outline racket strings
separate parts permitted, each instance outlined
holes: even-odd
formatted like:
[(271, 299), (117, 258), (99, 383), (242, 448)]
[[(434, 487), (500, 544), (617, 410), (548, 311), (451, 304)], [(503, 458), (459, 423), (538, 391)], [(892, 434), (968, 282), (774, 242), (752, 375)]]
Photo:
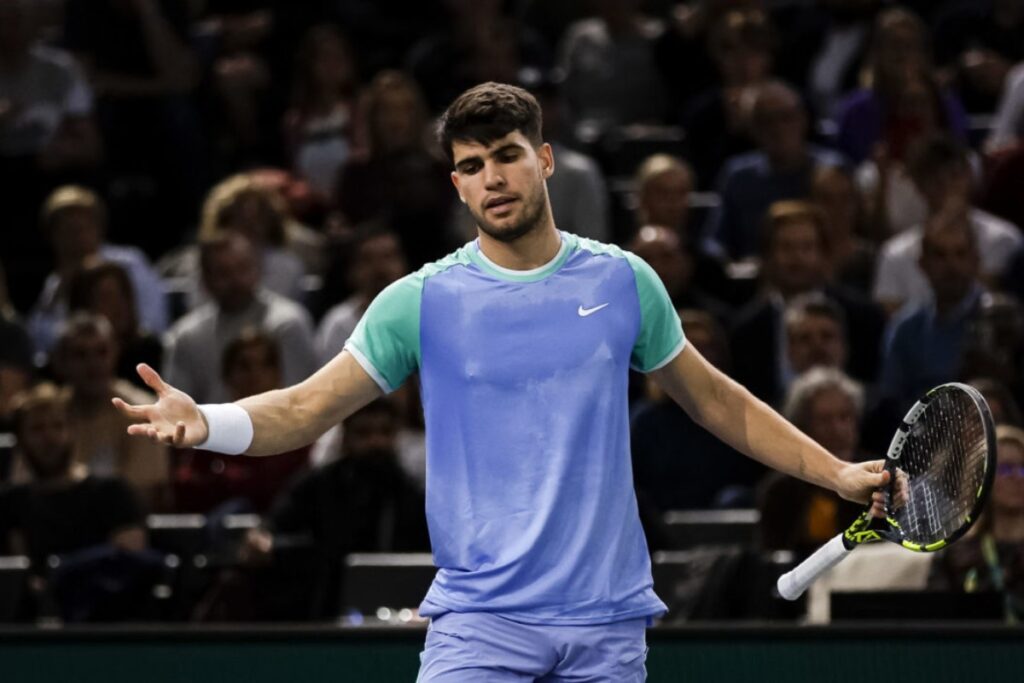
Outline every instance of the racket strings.
[(900, 525), (906, 540), (921, 544), (927, 544), (948, 538), (964, 525), (974, 505), (977, 493), (984, 480), (987, 455), (985, 425), (979, 409), (972, 399), (962, 391), (949, 391), (936, 394), (911, 428), (898, 462), (898, 477), (905, 479), (907, 494), (906, 503), (891, 513)]

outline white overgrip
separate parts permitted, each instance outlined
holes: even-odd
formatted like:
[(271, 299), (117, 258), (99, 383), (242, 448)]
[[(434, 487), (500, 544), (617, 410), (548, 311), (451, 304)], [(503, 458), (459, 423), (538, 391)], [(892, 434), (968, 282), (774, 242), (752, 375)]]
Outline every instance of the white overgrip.
[(779, 578), (777, 584), (777, 590), (782, 597), (788, 600), (796, 600), (822, 574), (834, 566), (850, 552), (844, 544), (842, 533), (835, 536), (802, 562), (796, 567)]

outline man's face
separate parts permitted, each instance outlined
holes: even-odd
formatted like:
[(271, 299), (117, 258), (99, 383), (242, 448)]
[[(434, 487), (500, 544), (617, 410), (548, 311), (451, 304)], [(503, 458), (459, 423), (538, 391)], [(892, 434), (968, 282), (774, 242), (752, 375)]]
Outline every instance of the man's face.
[(836, 388), (828, 388), (820, 391), (810, 399), (806, 431), (809, 436), (838, 458), (849, 461), (854, 458), (858, 444), (858, 419), (856, 407), (852, 399), (842, 391)]
[(777, 229), (767, 255), (768, 276), (784, 296), (789, 296), (810, 291), (822, 285), (826, 270), (824, 254), (818, 231), (812, 222), (794, 222), (783, 225)]
[(226, 374), (225, 382), (235, 400), (280, 388), (281, 384), (281, 378), (280, 369), (271, 349), (265, 345), (256, 343), (244, 346), (233, 361), (231, 368)]
[(99, 216), (94, 210), (84, 207), (70, 207), (59, 211), (53, 220), (52, 231), (52, 239), (55, 251), (60, 259), (67, 260), (80, 261), (98, 252), (102, 239), (102, 228)]
[(62, 341), (58, 349), (58, 367), (63, 379), (71, 386), (79, 397), (105, 397), (109, 390), (116, 366), (118, 349), (115, 342), (110, 336), (94, 331), (81, 331)]
[(688, 221), (689, 199), (692, 189), (692, 182), (689, 176), (684, 170), (676, 168), (654, 175), (640, 188), (639, 195), (641, 213), (645, 223), (676, 229), (685, 228)]
[(355, 256), (355, 264), (352, 272), (353, 284), (356, 289), (368, 297), (373, 297), (390, 284), (402, 277), (407, 271), (406, 261), (397, 238), (389, 233), (369, 238), (360, 245)]
[(780, 91), (763, 94), (753, 113), (754, 135), (759, 146), (774, 163), (793, 163), (801, 158), (805, 148), (806, 118), (801, 101), (791, 93)]
[(42, 405), (27, 412), (22, 419), (18, 432), (18, 444), (30, 467), (38, 478), (47, 479), (59, 476), (66, 472), (71, 460), (71, 429), (65, 408), (52, 405)]
[(969, 204), (972, 189), (970, 171), (968, 167), (957, 164), (952, 164), (939, 168), (933, 169), (917, 182), (917, 187), (924, 197), (931, 211), (935, 213), (952, 201), (956, 200), (963, 204)]
[(378, 457), (397, 453), (397, 445), (398, 425), (397, 418), (385, 412), (372, 412), (361, 415), (356, 415), (346, 421), (344, 426), (343, 447), (344, 456), (348, 458), (357, 458)]
[(481, 231), (494, 239), (505, 242), (512, 242), (540, 226), (547, 212), (547, 194), (545, 181), (553, 172), (554, 166), (551, 148), (546, 142), (536, 149), (520, 131), (513, 132), (487, 145), (471, 141), (453, 141), (452, 146), (455, 168), (451, 175), (453, 182)]
[(952, 305), (962, 300), (968, 293), (976, 280), (979, 268), (978, 255), (969, 234), (970, 227), (964, 226), (960, 229), (955, 228), (927, 231), (923, 240), (920, 265), (930, 284), (936, 301), (940, 305)]
[(630, 249), (650, 265), (659, 276), (671, 296), (679, 296), (689, 283), (692, 267), (689, 257), (683, 249), (677, 236), (665, 228), (649, 226), (642, 228), (637, 238), (630, 244)]
[(226, 311), (233, 312), (243, 309), (251, 302), (257, 290), (260, 279), (260, 272), (255, 249), (247, 242), (233, 240), (226, 244), (210, 251), (207, 255), (203, 269), (203, 281), (207, 290), (220, 307)]
[(787, 350), (790, 364), (795, 373), (801, 373), (815, 366), (841, 368), (846, 361), (846, 347), (841, 327), (837, 321), (825, 315), (809, 313), (798, 316), (787, 324)]

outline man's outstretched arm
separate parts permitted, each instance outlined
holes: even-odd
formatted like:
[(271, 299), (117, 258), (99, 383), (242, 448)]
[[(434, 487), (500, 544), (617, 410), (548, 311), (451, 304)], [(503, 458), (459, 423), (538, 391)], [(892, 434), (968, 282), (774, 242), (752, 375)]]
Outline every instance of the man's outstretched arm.
[(772, 468), (834, 491), (844, 498), (864, 503), (870, 499), (876, 502), (876, 514), (882, 513), (881, 494), (873, 495), (875, 490), (887, 482), (888, 474), (882, 471), (883, 460), (852, 464), (836, 458), (743, 387), (707, 362), (690, 343), (674, 359), (650, 375), (697, 423), (734, 448)]
[[(381, 389), (347, 351), (343, 351), (305, 381), (293, 386), (245, 398), (233, 404), (245, 410), (252, 424), (252, 439), (244, 454), (256, 456), (270, 455), (289, 451), (310, 444), (327, 430), (382, 394)], [(114, 405), (129, 418), (140, 421), (128, 427), (129, 434), (145, 436), (161, 443), (184, 448), (197, 446), (207, 441), (210, 431), (205, 417), (191, 397), (163, 381), (155, 370), (142, 363), (138, 368), (139, 375), (158, 396), (155, 404), (130, 406), (118, 398), (113, 399)]]

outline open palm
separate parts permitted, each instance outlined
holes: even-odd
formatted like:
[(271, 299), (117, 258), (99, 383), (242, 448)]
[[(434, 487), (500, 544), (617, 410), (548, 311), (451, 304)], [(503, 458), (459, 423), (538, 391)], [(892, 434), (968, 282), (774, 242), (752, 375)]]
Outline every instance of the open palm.
[(187, 394), (164, 382), (157, 372), (146, 364), (139, 364), (136, 369), (143, 380), (157, 395), (157, 403), (145, 405), (130, 405), (119, 398), (112, 398), (113, 405), (123, 414), (137, 423), (129, 426), (127, 432), (132, 435), (145, 436), (157, 442), (178, 447), (192, 447), (206, 440), (208, 433), (208, 428), (194, 400)]

